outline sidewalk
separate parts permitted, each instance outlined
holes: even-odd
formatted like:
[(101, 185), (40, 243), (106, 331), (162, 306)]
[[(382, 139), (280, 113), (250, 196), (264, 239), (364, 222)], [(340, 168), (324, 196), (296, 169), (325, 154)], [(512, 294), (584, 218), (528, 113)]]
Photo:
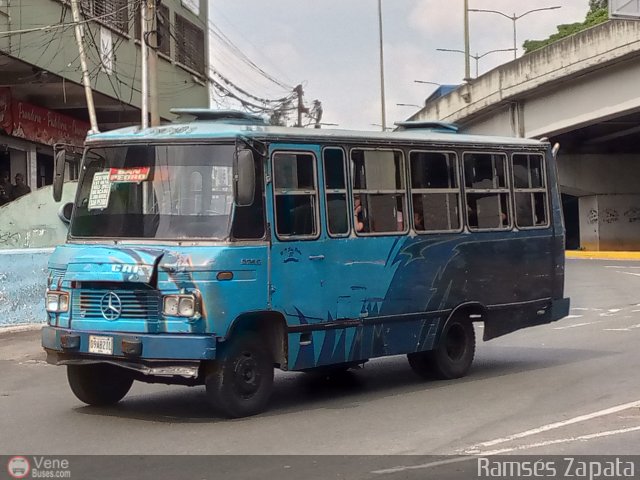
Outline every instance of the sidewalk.
[(604, 260), (616, 260), (635, 261), (640, 260), (640, 251), (592, 251), (570, 250), (566, 252), (566, 259), (581, 259)]

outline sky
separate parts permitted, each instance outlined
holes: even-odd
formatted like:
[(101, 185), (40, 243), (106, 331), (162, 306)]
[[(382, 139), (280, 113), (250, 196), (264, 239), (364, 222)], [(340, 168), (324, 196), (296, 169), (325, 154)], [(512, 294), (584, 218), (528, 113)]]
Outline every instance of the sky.
[[(303, 84), (307, 106), (315, 99), (321, 100), (324, 111), (322, 122), (349, 129), (379, 130), (381, 121), (380, 73), (377, 0), (210, 0), (209, 21), (258, 66), (285, 86)], [(397, 106), (398, 103), (421, 105), (437, 86), (413, 82), (419, 80), (443, 84), (459, 84), (464, 76), (464, 54), (436, 51), (437, 48), (464, 50), (463, 21), (463, 0), (382, 0), (383, 8), (384, 63), (387, 118), (388, 126), (407, 118), (417, 111), (417, 107)], [(522, 43), (528, 39), (543, 39), (556, 32), (556, 25), (584, 20), (588, 7), (588, 0), (469, 0), (469, 8), (498, 10), (509, 15), (519, 15), (531, 9), (557, 6), (561, 9), (530, 13), (516, 22), (517, 32), (518, 56), (522, 55)], [(210, 42), (211, 67), (248, 92), (263, 98), (279, 98), (288, 93), (285, 88), (263, 77), (239, 59), (238, 54), (214, 36)], [(513, 48), (513, 21), (496, 14), (470, 12), (470, 48), (472, 55), (482, 55), (491, 50)], [(491, 53), (479, 60), (480, 75), (499, 65), (513, 60), (513, 51)], [(233, 106), (224, 100), (218, 100), (220, 107)], [(471, 59), (471, 74), (475, 77), (475, 60)]]

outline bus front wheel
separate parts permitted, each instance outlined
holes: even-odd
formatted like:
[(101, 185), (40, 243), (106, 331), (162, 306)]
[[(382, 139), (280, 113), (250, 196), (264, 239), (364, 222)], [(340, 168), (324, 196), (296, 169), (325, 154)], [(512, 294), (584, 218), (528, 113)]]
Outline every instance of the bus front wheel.
[(206, 392), (210, 403), (228, 417), (235, 418), (250, 416), (260, 413), (265, 409), (271, 394), (273, 386), (274, 371), (272, 355), (269, 350), (256, 336), (248, 335), (232, 339), (221, 346), (217, 359), (212, 365), (206, 379)]
[(105, 363), (95, 363), (97, 364), (77, 365), (67, 365), (67, 374), (68, 382), (72, 391), (79, 400), (89, 405), (100, 406), (112, 405), (120, 401), (129, 391), (133, 383), (133, 377), (124, 369)]
[(459, 320), (454, 318), (447, 323), (440, 337), (438, 344), (434, 350), (426, 352), (417, 352), (408, 354), (408, 360), (411, 367), (414, 371), (425, 378), (450, 379), (460, 378), (467, 374), (471, 366), (475, 353), (475, 333), (472, 323), (465, 319)]

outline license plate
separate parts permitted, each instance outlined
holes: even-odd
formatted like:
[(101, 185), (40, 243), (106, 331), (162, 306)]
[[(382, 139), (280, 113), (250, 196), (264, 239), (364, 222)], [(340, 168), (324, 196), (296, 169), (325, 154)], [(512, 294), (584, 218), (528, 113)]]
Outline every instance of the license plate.
[(113, 337), (96, 336), (90, 335), (89, 338), (89, 353), (113, 355)]

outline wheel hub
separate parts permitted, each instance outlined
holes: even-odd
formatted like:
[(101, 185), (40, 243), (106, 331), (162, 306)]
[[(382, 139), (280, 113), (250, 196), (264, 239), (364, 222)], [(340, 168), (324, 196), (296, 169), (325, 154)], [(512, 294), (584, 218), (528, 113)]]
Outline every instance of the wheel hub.
[(457, 361), (463, 358), (466, 348), (466, 336), (463, 328), (459, 325), (453, 325), (449, 330), (447, 334), (446, 345), (447, 356), (452, 360)]
[(234, 370), (234, 383), (238, 392), (245, 398), (250, 397), (258, 391), (260, 385), (261, 377), (257, 362), (250, 352), (245, 352), (239, 357)]

